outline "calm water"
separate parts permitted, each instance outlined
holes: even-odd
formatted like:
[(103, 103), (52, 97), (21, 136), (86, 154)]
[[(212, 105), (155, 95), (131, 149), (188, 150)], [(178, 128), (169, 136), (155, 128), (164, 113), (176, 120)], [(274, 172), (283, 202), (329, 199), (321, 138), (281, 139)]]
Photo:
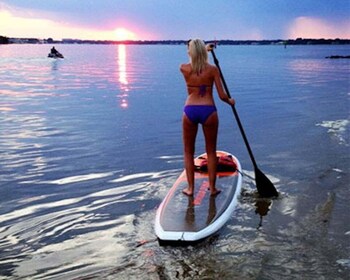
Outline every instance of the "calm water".
[[(242, 194), (237, 209), (228, 223), (217, 235), (196, 246), (181, 248), (159, 247), (155, 239), (153, 225), (156, 209), (182, 169), (181, 115), (185, 96), (184, 82), (179, 71), (179, 64), (188, 61), (185, 46), (126, 46), (60, 45), (56, 46), (65, 56), (64, 61), (46, 58), (50, 45), (7, 45), (0, 48), (0, 278), (9, 279), (294, 279), (347, 279), (350, 275), (349, 176), (350, 172), (349, 137), (350, 61), (324, 59), (330, 55), (350, 55), (350, 46), (292, 46), (285, 49), (280, 46), (219, 46), (216, 53), (232, 95), (236, 98), (238, 111), (259, 166), (272, 179), (281, 195), (274, 201), (258, 199), (252, 179), (252, 165), (230, 108), (217, 100), (220, 122), (218, 148), (232, 152), (240, 159), (245, 174)], [(202, 133), (197, 140), (197, 154), (204, 152)]]

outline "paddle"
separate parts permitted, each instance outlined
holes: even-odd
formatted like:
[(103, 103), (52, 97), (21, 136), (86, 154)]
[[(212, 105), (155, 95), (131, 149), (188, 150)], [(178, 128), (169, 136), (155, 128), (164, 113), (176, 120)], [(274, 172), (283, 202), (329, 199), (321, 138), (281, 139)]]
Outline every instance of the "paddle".
[[(249, 144), (245, 133), (238, 114), (236, 109), (234, 105), (231, 105), (232, 109), (238, 125), (246, 146), (253, 164), (255, 173), (255, 177), (256, 185), (259, 195), (263, 197), (277, 197), (278, 193), (276, 189), (273, 184), (267, 177), (258, 167), (255, 159)], [(220, 74), (225, 90), (229, 98), (231, 98), (227, 85), (222, 73), (219, 63), (212, 46), (211, 46), (210, 50), (212, 54), (214, 61), (215, 65), (218, 67)]]

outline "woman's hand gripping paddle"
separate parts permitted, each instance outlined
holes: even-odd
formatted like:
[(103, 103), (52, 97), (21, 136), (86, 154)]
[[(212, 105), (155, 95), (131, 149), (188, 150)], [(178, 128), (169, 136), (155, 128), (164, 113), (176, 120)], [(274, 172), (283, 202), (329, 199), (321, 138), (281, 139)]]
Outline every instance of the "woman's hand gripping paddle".
[[(231, 105), (232, 109), (238, 125), (246, 146), (253, 164), (255, 173), (255, 177), (256, 185), (258, 192), (261, 197), (277, 197), (278, 193), (276, 189), (273, 184), (267, 177), (258, 167), (251, 149), (246, 136), (238, 114), (236, 109), (234, 105)], [(229, 98), (231, 98), (229, 91), (221, 70), (218, 59), (216, 57), (214, 50), (214, 45), (212, 44), (207, 46), (207, 50), (211, 52), (214, 60), (215, 65), (218, 67), (223, 84), (226, 92)]]

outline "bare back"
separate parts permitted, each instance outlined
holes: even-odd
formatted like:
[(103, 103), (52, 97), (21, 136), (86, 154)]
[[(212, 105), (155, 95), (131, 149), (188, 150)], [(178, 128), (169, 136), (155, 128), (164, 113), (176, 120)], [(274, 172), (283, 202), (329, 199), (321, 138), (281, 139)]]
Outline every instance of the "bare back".
[(190, 63), (186, 64), (182, 64), (179, 69), (182, 73), (186, 82), (188, 92), (188, 96), (185, 105), (214, 105), (213, 90), (214, 83), (220, 97), (225, 94), (220, 81), (220, 75), (217, 67), (212, 65), (208, 63), (202, 72), (198, 74), (192, 72), (192, 68)]

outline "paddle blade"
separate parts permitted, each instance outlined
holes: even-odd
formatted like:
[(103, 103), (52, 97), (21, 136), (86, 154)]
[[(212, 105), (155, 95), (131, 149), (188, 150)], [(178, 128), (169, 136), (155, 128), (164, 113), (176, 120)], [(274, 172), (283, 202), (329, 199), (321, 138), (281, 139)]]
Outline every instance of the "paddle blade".
[(261, 197), (266, 197), (264, 198), (271, 197), (277, 197), (278, 195), (278, 193), (272, 182), (268, 179), (266, 175), (257, 168), (255, 168), (255, 177), (256, 185), (258, 192)]

